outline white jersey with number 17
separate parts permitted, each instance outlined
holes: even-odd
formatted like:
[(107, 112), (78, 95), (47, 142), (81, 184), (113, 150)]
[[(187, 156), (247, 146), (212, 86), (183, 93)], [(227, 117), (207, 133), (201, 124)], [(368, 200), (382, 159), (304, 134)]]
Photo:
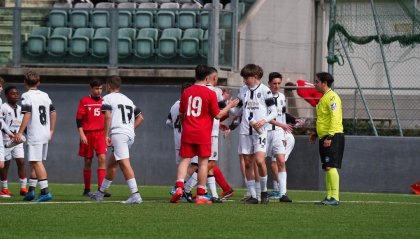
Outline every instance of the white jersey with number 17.
[(134, 140), (135, 135), (134, 128), (134, 122), (136, 117), (141, 113), (139, 109), (137, 109), (133, 102), (128, 97), (121, 93), (117, 92), (113, 92), (103, 97), (102, 107), (102, 111), (111, 111), (111, 123), (109, 131), (109, 135), (116, 134), (124, 134), (128, 136)]
[(36, 145), (39, 144), (46, 144), (50, 139), (50, 113), (55, 111), (52, 102), (47, 93), (34, 89), (32, 89), (22, 94), (21, 99), (21, 103), (22, 107), (21, 110), (22, 114), (31, 113), (31, 117), (29, 122), (27, 126), (27, 140), (28, 144)]

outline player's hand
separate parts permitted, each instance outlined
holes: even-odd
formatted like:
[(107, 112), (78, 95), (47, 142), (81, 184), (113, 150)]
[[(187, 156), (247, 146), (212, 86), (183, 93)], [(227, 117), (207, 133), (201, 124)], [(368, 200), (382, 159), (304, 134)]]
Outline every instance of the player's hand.
[(226, 138), (228, 137), (231, 132), (231, 130), (229, 129), (225, 130), (223, 132), (223, 137)]
[(224, 123), (220, 122), (219, 129), (220, 127), (220, 130), (224, 131), (229, 130), (229, 126)]
[(112, 142), (110, 137), (108, 136), (105, 138), (105, 142), (108, 147), (111, 146), (112, 146)]
[(254, 125), (253, 123), (253, 128), (255, 129), (259, 129), (265, 125), (266, 121), (264, 119), (260, 119), (262, 120), (258, 120)]
[(323, 146), (326, 148), (331, 146), (331, 144), (332, 140), (330, 139), (325, 139), (323, 143)]
[(314, 144), (316, 140), (317, 136), (315, 132), (311, 132), (309, 135), (309, 142), (312, 144)]
[(23, 141), (21, 139), (22, 133), (16, 133), (13, 137), (13, 141), (15, 141), (16, 143), (20, 143)]
[(282, 126), (282, 128), (285, 132), (290, 133), (292, 133), (293, 129), (291, 125), (287, 124), (284, 124), (284, 126)]
[(302, 127), (306, 122), (306, 120), (302, 119), (296, 119), (295, 127), (298, 128)]
[(85, 135), (81, 135), (80, 138), (80, 142), (84, 144), (87, 144), (87, 139)]
[(232, 108), (237, 106), (239, 102), (239, 99), (237, 98), (235, 99), (230, 101), (228, 104), (229, 107)]

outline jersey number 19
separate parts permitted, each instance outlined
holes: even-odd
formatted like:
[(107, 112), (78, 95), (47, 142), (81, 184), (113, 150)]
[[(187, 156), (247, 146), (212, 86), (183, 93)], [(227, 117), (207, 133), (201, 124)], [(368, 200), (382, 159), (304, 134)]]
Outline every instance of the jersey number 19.
[(197, 96), (194, 97), (190, 96), (189, 95), (188, 102), (187, 116), (199, 117), (201, 114), (202, 105), (202, 101), (201, 97)]

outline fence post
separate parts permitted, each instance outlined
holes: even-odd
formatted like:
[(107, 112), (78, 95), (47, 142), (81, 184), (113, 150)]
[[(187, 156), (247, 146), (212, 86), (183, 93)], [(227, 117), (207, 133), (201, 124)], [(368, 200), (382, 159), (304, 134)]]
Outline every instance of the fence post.
[(20, 0), (15, 0), (15, 5), (13, 11), (13, 32), (12, 59), (12, 63), (13, 67), (20, 67), (21, 59), (21, 9), (22, 1)]
[(219, 53), (220, 55), (219, 48), (219, 21), (220, 5), (220, 1), (218, 0), (213, 0), (213, 5), (211, 23), (210, 27), (209, 42), (208, 64), (213, 67), (218, 69), (219, 65)]
[(110, 20), (111, 34), (109, 50), (109, 66), (107, 66), (111, 69), (116, 69), (118, 64), (118, 16), (117, 12), (118, 13), (116, 8), (113, 8), (109, 9), (110, 13), (111, 13)]
[[(330, 31), (332, 27), (336, 22), (336, 0), (331, 0), (330, 3), (329, 26)], [(335, 37), (333, 37), (330, 42), (328, 46), (328, 59), (332, 59), (334, 55), (334, 49), (335, 41)], [(329, 74), (334, 75), (334, 63), (328, 63), (328, 73), (331, 73)]]

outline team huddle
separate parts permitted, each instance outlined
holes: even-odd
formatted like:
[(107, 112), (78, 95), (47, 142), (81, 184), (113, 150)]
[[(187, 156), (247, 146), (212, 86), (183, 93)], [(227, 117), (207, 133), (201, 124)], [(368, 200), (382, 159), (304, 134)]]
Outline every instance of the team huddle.
[[(286, 162), (294, 147), (293, 126), (302, 122), (286, 112), (286, 98), (281, 92), (282, 75), (276, 71), (269, 74), (268, 87), (261, 82), (263, 71), (259, 65), (248, 64), (240, 72), (244, 82), (236, 98), (230, 97), (230, 92), (217, 87), (218, 73), (215, 68), (199, 64), (195, 69), (195, 83), (182, 85), (180, 98), (171, 108), (166, 123), (173, 129), (175, 148), (175, 160), (178, 166), (175, 185), (171, 192), (170, 203), (178, 203), (181, 199), (198, 204), (220, 203), (234, 195), (234, 191), (217, 165), (219, 154), (219, 130), (226, 138), (236, 127), (239, 134), (238, 151), (242, 173), (248, 190), (243, 200), (248, 204), (267, 204), (271, 198), (283, 202), (292, 202), (287, 193), (287, 179)], [(140, 204), (142, 200), (131, 163), (129, 150), (135, 140), (135, 130), (144, 120), (139, 108), (126, 96), (120, 92), (121, 80), (118, 76), (107, 77), (105, 86), (108, 94), (101, 98), (103, 83), (98, 79), (92, 79), (90, 83), (90, 95), (81, 99), (77, 110), (76, 121), (80, 139), (79, 156), (84, 157), (84, 189), (82, 195), (100, 202), (111, 195), (108, 191), (116, 174), (116, 167), (120, 167), (130, 191), (129, 198), (121, 203), (132, 204)], [(3, 117), (0, 121), (4, 145), (0, 144), (0, 174), (2, 182), (0, 197), (11, 197), (7, 184), (7, 172), (11, 159), (16, 159), (20, 181), (20, 193), (25, 201), (36, 201), (41, 202), (52, 200), (52, 195), (48, 188), (47, 172), (43, 164), (48, 152), (48, 144), (54, 133), (56, 118), (55, 108), (48, 94), (39, 90), (40, 78), (36, 72), (30, 71), (25, 75), (24, 84), (28, 91), (20, 97), (16, 87), (10, 86), (5, 89), (7, 101), (1, 107)], [(337, 94), (330, 89), (333, 79), (328, 73), (317, 73), (315, 89), (324, 95), (316, 106), (318, 115), (317, 131), (309, 136), (312, 143), (319, 137), (321, 163), (326, 173), (327, 197), (319, 203), (323, 205), (339, 205), (339, 180), (337, 169), (341, 168), (341, 164), (344, 148), (344, 140), (341, 111), (341, 101)], [(92, 161), (95, 152), (98, 160), (97, 178), (98, 186), (96, 191), (91, 193)], [(273, 173), (273, 192), (268, 192), (267, 184), (268, 177), (266, 161), (267, 156), (271, 161), (269, 166)], [(23, 142), (27, 141), (27, 159), (30, 165), (30, 178), (26, 179), (25, 171)], [(107, 146), (113, 150), (106, 162)], [(35, 189), (38, 183), (41, 193), (36, 198)], [(223, 191), (220, 196), (217, 191), (217, 183)], [(191, 190), (195, 187), (197, 192), (194, 198)], [(1, 91), (5, 81), (0, 81)], [(17, 105), (20, 98), (21, 106)]]

